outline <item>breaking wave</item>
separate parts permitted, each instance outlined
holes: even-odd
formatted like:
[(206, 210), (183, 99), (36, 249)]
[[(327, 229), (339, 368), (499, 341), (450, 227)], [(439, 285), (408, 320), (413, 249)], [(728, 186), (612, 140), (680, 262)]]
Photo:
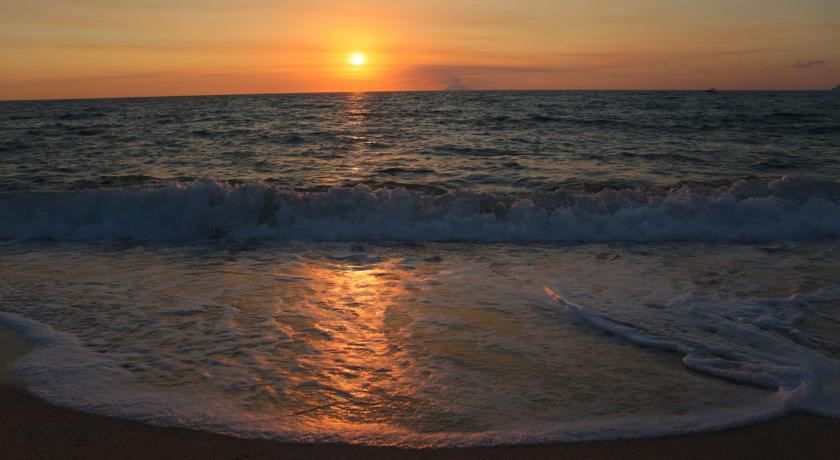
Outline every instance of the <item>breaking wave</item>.
[(304, 191), (276, 187), (263, 182), (234, 184), (208, 178), (189, 183), (173, 182), (162, 188), (126, 188), (55, 192), (11, 191), (0, 194), (0, 239), (41, 240), (140, 240), (161, 241), (217, 238), (334, 241), (381, 240), (418, 241), (531, 242), (680, 241), (710, 241), (815, 240), (840, 237), (840, 183), (803, 178), (784, 177), (770, 182), (742, 181), (718, 187), (690, 185), (672, 189), (640, 189), (602, 190), (596, 193), (569, 190), (524, 194), (509, 194), (463, 191), (435, 194), (403, 189), (375, 189), (365, 186)]

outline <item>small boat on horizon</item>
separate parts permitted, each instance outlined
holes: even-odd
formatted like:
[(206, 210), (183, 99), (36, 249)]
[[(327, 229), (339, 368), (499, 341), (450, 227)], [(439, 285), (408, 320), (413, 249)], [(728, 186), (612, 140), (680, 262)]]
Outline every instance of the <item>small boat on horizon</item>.
[(716, 88), (710, 88), (703, 91), (706, 93), (717, 93), (719, 90)]

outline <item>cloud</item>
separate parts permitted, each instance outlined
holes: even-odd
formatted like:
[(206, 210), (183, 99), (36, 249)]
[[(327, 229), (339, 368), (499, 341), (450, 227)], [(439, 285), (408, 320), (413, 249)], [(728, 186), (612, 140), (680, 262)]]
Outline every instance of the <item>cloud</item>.
[(458, 82), (455, 86), (462, 85), (483, 88), (489, 86), (493, 87), (513, 84), (518, 85), (524, 81), (552, 79), (561, 74), (578, 71), (580, 69), (573, 68), (521, 65), (417, 65), (406, 69), (402, 77), (413, 85), (428, 87), (453, 87), (454, 80)]
[(505, 66), (483, 65), (422, 65), (413, 67), (413, 72), (417, 75), (448, 79), (460, 76), (477, 76), (509, 74), (550, 73), (560, 72), (569, 70), (552, 67), (522, 66)]
[(792, 64), (792, 68), (802, 69), (811, 68), (820, 65), (826, 64), (826, 60), (819, 60), (799, 61), (799, 60)]
[(421, 65), (414, 66), (407, 70), (406, 77), (412, 80), (439, 83), (449, 83), (453, 78), (480, 79), (491, 79), (516, 75), (520, 76), (561, 73), (571, 71), (567, 69), (551, 67), (527, 66), (506, 66), (484, 65)]

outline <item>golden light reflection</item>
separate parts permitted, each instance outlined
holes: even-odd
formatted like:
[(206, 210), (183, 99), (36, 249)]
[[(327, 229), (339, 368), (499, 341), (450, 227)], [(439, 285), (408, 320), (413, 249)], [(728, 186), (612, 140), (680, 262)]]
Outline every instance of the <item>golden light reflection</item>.
[(411, 366), (411, 359), (404, 354), (401, 322), (388, 321), (393, 312), (404, 308), (399, 299), (405, 293), (404, 280), (410, 273), (394, 264), (383, 262), (368, 264), (349, 261), (339, 261), (333, 264), (310, 263), (301, 268), (303, 276), (309, 280), (305, 303), (306, 315), (311, 321), (305, 329), (298, 332), (312, 351), (299, 356), (298, 365), (307, 368), (306, 372), (289, 375), (291, 392), (288, 397), (296, 401), (297, 410), (293, 414), (313, 418), (320, 424), (334, 424), (336, 428), (354, 424), (376, 424), (391, 421), (389, 416), (404, 410), (410, 398), (411, 385), (405, 385), (408, 378), (406, 372)]
[(349, 142), (353, 151), (347, 157), (344, 174), (343, 175), (341, 169), (336, 169), (333, 175), (321, 177), (317, 180), (323, 185), (333, 186), (347, 180), (354, 182), (363, 180), (365, 172), (368, 168), (368, 164), (371, 160), (370, 150), (366, 148), (366, 144), (369, 140), (369, 131), (366, 126), (370, 112), (369, 103), (369, 93), (363, 92), (353, 92), (344, 95), (344, 103), (342, 108), (337, 114), (337, 119), (341, 124), (342, 131), (340, 138)]

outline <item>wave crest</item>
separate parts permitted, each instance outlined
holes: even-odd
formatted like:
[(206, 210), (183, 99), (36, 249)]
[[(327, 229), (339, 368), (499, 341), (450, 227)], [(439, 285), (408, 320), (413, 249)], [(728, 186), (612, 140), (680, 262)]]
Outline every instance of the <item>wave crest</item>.
[(215, 179), (204, 179), (189, 183), (172, 183), (161, 189), (132, 188), (58, 192), (13, 191), (0, 194), (0, 239), (94, 240), (188, 240), (214, 238), (248, 239), (253, 238), (340, 241), (375, 240), (508, 242), (705, 241), (811, 240), (840, 237), (840, 183), (786, 177), (769, 182), (741, 181), (721, 187), (685, 186), (669, 190), (653, 189), (602, 190), (596, 193), (566, 190), (528, 194), (507, 194), (465, 191), (436, 195), (403, 189), (375, 189), (365, 186), (307, 191), (294, 191), (259, 182), (232, 185)]

